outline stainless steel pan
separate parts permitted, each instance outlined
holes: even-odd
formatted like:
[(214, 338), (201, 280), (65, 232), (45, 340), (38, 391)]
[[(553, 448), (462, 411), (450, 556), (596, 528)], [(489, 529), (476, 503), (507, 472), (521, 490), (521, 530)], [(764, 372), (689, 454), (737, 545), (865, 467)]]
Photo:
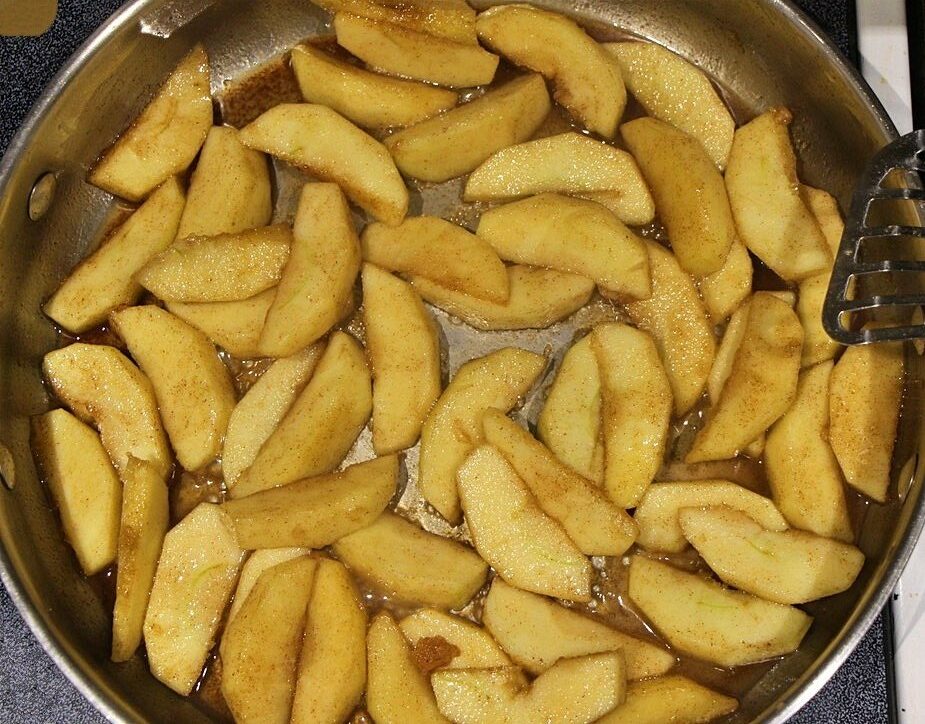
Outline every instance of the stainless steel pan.
[[(48, 409), (49, 401), (40, 376), (40, 358), (57, 343), (55, 333), (39, 306), (97, 236), (113, 201), (83, 181), (90, 163), (140, 109), (172, 67), (195, 41), (203, 41), (213, 61), (213, 89), (303, 38), (324, 30), (325, 16), (306, 0), (135, 0), (118, 12), (79, 50), (49, 86), (10, 147), (0, 170), (0, 471), (9, 488), (0, 484), (0, 574), (25, 618), (50, 655), (88, 698), (113, 721), (207, 721), (197, 708), (154, 681), (140, 659), (117, 666), (108, 661), (110, 610), (76, 569), (32, 464), (28, 438), (30, 416)], [(572, 14), (606, 36), (616, 28), (657, 41), (691, 59), (716, 78), (743, 119), (773, 104), (785, 104), (795, 111), (794, 133), (805, 182), (833, 191), (845, 207), (866, 161), (896, 133), (869, 89), (818, 30), (785, 0), (581, 0), (538, 3)], [(732, 721), (784, 721), (821, 687), (855, 646), (886, 601), (925, 521), (921, 484), (925, 468), (919, 461), (923, 372), (919, 356), (909, 354), (909, 381), (896, 457), (892, 503), (867, 509), (859, 543), (869, 560), (853, 589), (816, 607), (817, 620), (800, 651), (777, 664), (750, 690)], [(48, 172), (55, 177), (35, 193), (29, 210), (33, 185)]]

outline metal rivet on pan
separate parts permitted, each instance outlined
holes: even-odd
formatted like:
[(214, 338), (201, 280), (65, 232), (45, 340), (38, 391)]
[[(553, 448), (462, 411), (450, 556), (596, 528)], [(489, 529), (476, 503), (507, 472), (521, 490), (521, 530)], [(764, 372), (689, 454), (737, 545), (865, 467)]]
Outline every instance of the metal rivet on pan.
[(28, 214), (31, 220), (36, 221), (42, 218), (48, 211), (54, 198), (57, 184), (56, 178), (54, 173), (49, 172), (42, 175), (35, 183), (30, 193), (28, 204)]
[(12, 490), (15, 485), (15, 466), (12, 454), (7, 447), (0, 445), (0, 479), (6, 487)]

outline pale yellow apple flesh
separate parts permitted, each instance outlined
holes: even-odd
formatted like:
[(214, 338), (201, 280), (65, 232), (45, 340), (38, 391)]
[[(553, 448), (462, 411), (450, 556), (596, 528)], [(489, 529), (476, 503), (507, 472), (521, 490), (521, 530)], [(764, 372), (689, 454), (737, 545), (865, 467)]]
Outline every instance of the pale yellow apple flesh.
[(315, 0), (315, 4), (333, 13), (345, 12), (373, 20), (383, 22), (461, 43), (476, 44), (475, 19), (475, 11), (463, 0)]
[(236, 357), (244, 359), (261, 357), (259, 343), (266, 316), (275, 299), (276, 291), (275, 287), (247, 299), (237, 301), (200, 303), (166, 302), (169, 311), (201, 331), (214, 343)]
[(443, 668), (487, 668), (511, 665), (511, 661), (500, 646), (485, 629), (467, 619), (430, 608), (421, 608), (401, 620), (399, 624), (401, 630), (413, 649), (426, 644), (428, 640), (439, 639), (454, 647), (458, 652)]
[(669, 675), (642, 681), (628, 683), (625, 702), (600, 719), (597, 724), (662, 724), (666, 722), (686, 722), (690, 724), (705, 723), (732, 713), (738, 708), (737, 700), (703, 686), (686, 677), (679, 675)]

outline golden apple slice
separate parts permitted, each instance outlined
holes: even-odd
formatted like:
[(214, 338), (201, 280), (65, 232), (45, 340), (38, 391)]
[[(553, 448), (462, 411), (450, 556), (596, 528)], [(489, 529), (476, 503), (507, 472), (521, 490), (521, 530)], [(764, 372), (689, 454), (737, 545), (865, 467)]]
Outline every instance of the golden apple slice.
[(661, 646), (623, 633), (598, 620), (565, 607), (548, 598), (515, 588), (496, 577), (484, 602), (483, 625), (518, 665), (522, 666), (532, 674), (540, 674), (561, 659), (609, 651), (620, 651), (626, 663), (627, 679), (639, 679), (662, 674), (676, 664), (674, 656)]
[(792, 526), (821, 535), (848, 542), (854, 539), (841, 473), (830, 442), (830, 381), (832, 377), (832, 362), (826, 362), (801, 372), (794, 403), (769, 432), (765, 446), (765, 463), (774, 501)]
[(417, 82), (394, 78), (371, 72), (335, 57), (310, 44), (295, 46), (291, 53), (291, 63), (305, 101), (328, 106), (359, 126), (376, 130), (404, 127), (424, 120), (457, 105), (457, 93)]
[(682, 268), (693, 276), (704, 277), (720, 270), (736, 237), (736, 231), (723, 179), (714, 162), (697, 139), (665, 122), (652, 118), (641, 118), (620, 126), (621, 136), (638, 163), (651, 190), (675, 254)]
[(385, 139), (385, 143), (399, 168), (406, 175), (423, 181), (442, 182), (471, 171), (497, 151), (530, 138), (544, 121), (551, 108), (549, 96), (542, 78), (534, 74), (517, 78), (463, 105), (398, 132)]
[(714, 324), (718, 324), (730, 316), (743, 301), (751, 294), (753, 269), (750, 255), (746, 247), (736, 238), (732, 243), (724, 264), (719, 270), (699, 280), (699, 289), (706, 307)]
[(798, 604), (841, 593), (851, 586), (859, 573), (864, 562), (864, 554), (854, 546), (799, 530), (771, 531), (765, 529), (746, 514), (724, 506), (685, 509), (680, 510), (679, 521), (685, 536), (720, 579), (727, 584), (770, 601), (785, 604)]
[(463, 0), (314, 0), (316, 4), (333, 13), (345, 12), (373, 20), (380, 21), (460, 43), (477, 44), (475, 29), (475, 11)]
[(195, 158), (212, 125), (213, 111), (210, 89), (210, 68), (207, 54), (201, 45), (196, 45), (178, 65), (141, 114), (104, 154), (91, 170), (88, 177), (89, 182), (109, 192), (131, 201), (139, 201), (170, 177), (185, 171)]
[(424, 300), (461, 319), (471, 326), (485, 331), (531, 329), (542, 329), (566, 318), (586, 304), (594, 292), (594, 282), (584, 277), (553, 270), (514, 264), (506, 269), (509, 287), (509, 298), (503, 303), (490, 301), (453, 290), (420, 276), (412, 276), (411, 280), (414, 288)]
[(309, 382), (291, 405), (277, 427), (261, 447), (251, 466), (240, 475), (234, 488), (235, 496), (240, 497), (307, 477), (332, 471), (340, 464), (367, 422), (372, 408), (371, 382), (363, 350), (351, 336), (337, 331), (331, 338)]
[(152, 674), (160, 681), (181, 695), (188, 696), (201, 674), (223, 614), (233, 590), (244, 555), (236, 540), (234, 531), (227, 517), (218, 506), (203, 502), (166, 534), (144, 622), (144, 638), (148, 661)]
[(812, 618), (796, 608), (766, 601), (746, 593), (727, 589), (720, 584), (695, 573), (684, 572), (666, 563), (639, 555), (632, 557), (629, 569), (629, 597), (645, 617), (678, 651), (725, 668), (749, 664), (770, 659), (796, 650), (812, 622)]
[(624, 703), (599, 720), (598, 724), (662, 724), (666, 722), (697, 724), (709, 722), (734, 712), (738, 707), (737, 700), (714, 691), (680, 675), (670, 675), (628, 684)]
[(719, 402), (723, 388), (731, 373), (736, 356), (745, 334), (748, 324), (750, 300), (747, 300), (739, 306), (731, 316), (726, 326), (720, 343), (717, 349), (707, 382), (707, 388), (710, 403), (714, 405)]
[(363, 692), (366, 681), (366, 638), (367, 618), (361, 597), (344, 566), (334, 560), (318, 559), (298, 670), (291, 720), (294, 724), (312, 724), (316, 722), (345, 721), (356, 706)]
[(460, 226), (436, 217), (422, 216), (408, 219), (398, 226), (390, 227), (383, 224), (371, 224), (364, 229), (361, 240), (364, 259), (384, 269), (423, 277), (452, 290), (499, 303), (507, 300), (509, 295), (509, 280), (504, 264), (489, 244)]
[(629, 153), (576, 132), (569, 132), (526, 142), (500, 150), (474, 170), (467, 181), (463, 198), (468, 201), (507, 201), (527, 196), (550, 192), (580, 196), (604, 203), (603, 198), (609, 194), (614, 198), (606, 204), (624, 223), (638, 226), (650, 223), (654, 219), (655, 205), (635, 160)]
[(169, 311), (201, 331), (214, 343), (238, 358), (253, 358), (261, 356), (259, 341), (267, 314), (275, 299), (276, 291), (275, 287), (247, 299), (227, 302), (196, 303), (166, 302)]
[(831, 373), (830, 392), (830, 417), (829, 438), (831, 446), (848, 483), (867, 496), (879, 502), (885, 502), (890, 482), (891, 461), (903, 396), (904, 376), (903, 347), (899, 344), (880, 344), (847, 348)]
[(612, 502), (602, 490), (564, 465), (541, 443), (535, 440), (528, 432), (497, 410), (488, 410), (483, 419), (486, 442), (497, 448), (527, 486), (544, 512), (558, 522), (583, 553), (587, 555), (621, 556), (633, 543), (637, 535), (636, 525), (627, 513)]
[(263, 572), (280, 564), (310, 554), (312, 549), (301, 547), (290, 547), (286, 548), (272, 548), (253, 551), (248, 557), (241, 569), (231, 606), (226, 621), (226, 628), (238, 613)]
[(307, 171), (317, 178), (338, 184), (351, 201), (377, 219), (393, 224), (401, 222), (408, 208), (408, 192), (387, 149), (380, 143), (330, 108), (315, 104), (281, 104), (270, 109), (240, 131), (240, 139), (246, 146), (270, 154)]
[(240, 545), (247, 550), (288, 547), (320, 548), (329, 545), (338, 539), (370, 524), (382, 513), (395, 491), (399, 460), (393, 455), (353, 465), (340, 472), (308, 478), (226, 502), (222, 506), (232, 521)]
[(593, 280), (609, 293), (639, 299), (647, 298), (651, 292), (648, 259), (643, 241), (631, 231), (611, 212), (595, 202), (554, 194), (542, 194), (488, 210), (481, 216), (476, 233), (493, 247), (502, 259), (522, 264), (541, 266), (581, 275)]
[(822, 325), (822, 310), (830, 279), (830, 272), (825, 272), (800, 281), (796, 309), (804, 330), (804, 343), (801, 363), (804, 368), (821, 362), (833, 359), (841, 348), (839, 344), (830, 338)]
[(427, 646), (429, 641), (441, 640), (455, 649), (456, 653), (449, 662), (437, 668), (486, 668), (512, 665), (509, 658), (486, 630), (464, 618), (433, 609), (422, 608), (401, 620), (399, 625), (403, 634), (414, 650)]
[(273, 211), (270, 177), (267, 161), (263, 154), (245, 147), (241, 142), (237, 129), (219, 125), (209, 131), (190, 181), (187, 201), (177, 234), (178, 239), (194, 236), (208, 236), (240, 232), (269, 224)]
[(505, 5), (491, 8), (477, 16), (476, 28), (479, 38), (491, 48), (515, 63), (540, 73), (554, 83), (556, 99), (586, 128), (607, 138), (614, 136), (626, 102), (626, 91), (617, 62), (573, 20), (557, 13), (527, 5)]
[(302, 189), (293, 227), (291, 252), (280, 281), (274, 301), (267, 314), (259, 345), (263, 355), (280, 357), (292, 354), (321, 338), (342, 317), (344, 308), (349, 302), (361, 262), (359, 242), (346, 200), (337, 185), (326, 183), (308, 183)]
[(787, 281), (798, 281), (828, 269), (832, 262), (832, 255), (817, 221), (800, 196), (800, 186), (796, 173), (796, 161), (788, 130), (793, 115), (786, 108), (776, 107), (736, 130), (725, 176), (727, 192), (738, 232), (745, 245), (773, 271)]
[(125, 342), (134, 358), (151, 381), (165, 427), (180, 464), (187, 470), (197, 470), (213, 460), (219, 454), (229, 418), (236, 401), (234, 387), (229, 373), (212, 344), (204, 334), (179, 318), (155, 306), (129, 307), (110, 316), (113, 328)]
[(473, 360), (461, 366), (425, 420), (421, 433), (419, 485), (423, 496), (446, 520), (455, 525), (461, 521), (456, 479), (457, 470), (471, 450), (481, 442), (483, 435), (481, 420), (486, 409), (497, 409), (507, 412), (527, 393), (544, 369), (547, 360), (540, 355), (517, 348), (505, 348)]
[(844, 222), (836, 199), (830, 194), (824, 190), (801, 184), (799, 190), (802, 199), (816, 219), (829, 247), (833, 258), (837, 255), (844, 229)]
[(604, 486), (610, 498), (620, 507), (632, 509), (642, 496), (663, 462), (672, 407), (672, 391), (655, 344), (647, 333), (625, 325), (615, 323), (597, 326), (591, 334), (591, 343), (597, 360), (601, 383), (602, 405), (602, 431), (605, 454)]
[(589, 561), (567, 535), (559, 524), (543, 512), (524, 483), (498, 450), (489, 445), (484, 445), (471, 452), (457, 473), (459, 494), (473, 542), (478, 552), (504, 580), (523, 589), (574, 601), (590, 601), (592, 568)]
[(333, 546), (334, 552), (352, 571), (390, 597), (443, 609), (462, 609), (483, 585), (487, 572), (487, 566), (474, 551), (460, 543), (428, 532), (395, 514), (385, 512), (370, 525), (340, 539)]
[(707, 76), (697, 67), (658, 44), (649, 42), (616, 42), (603, 45), (616, 59), (626, 86), (648, 115), (672, 125), (699, 142), (715, 165), (721, 170), (725, 167), (733, 139), (735, 123), (726, 105)]
[(334, 17), (334, 27), (338, 44), (362, 60), (370, 67), (381, 72), (452, 88), (463, 88), (488, 84), (493, 80), (499, 61), (498, 56), (488, 52), (475, 43), (462, 43), (344, 12), (337, 12)]

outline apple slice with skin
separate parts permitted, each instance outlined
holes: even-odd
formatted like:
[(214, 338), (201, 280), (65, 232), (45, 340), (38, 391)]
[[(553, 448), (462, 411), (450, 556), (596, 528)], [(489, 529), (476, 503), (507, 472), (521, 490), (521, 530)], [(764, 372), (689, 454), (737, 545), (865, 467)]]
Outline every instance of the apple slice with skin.
[(530, 138), (545, 120), (551, 108), (550, 100), (544, 81), (539, 75), (533, 74), (516, 78), (465, 104), (391, 135), (384, 140), (399, 169), (406, 175), (419, 180), (438, 183), (469, 173), (497, 151)]
[(643, 681), (628, 683), (625, 702), (610, 713), (598, 720), (598, 724), (662, 724), (666, 722), (697, 724), (709, 722), (734, 712), (738, 707), (737, 700), (714, 691), (680, 675), (669, 675)]
[(593, 280), (607, 292), (616, 296), (643, 299), (651, 294), (648, 257), (642, 240), (631, 231), (611, 212), (595, 202), (554, 194), (542, 194), (488, 210), (482, 214), (476, 233), (493, 247), (502, 259), (516, 263), (536, 265), (585, 276)]
[(293, 226), (291, 253), (282, 274), (275, 298), (267, 314), (259, 345), (263, 355), (279, 357), (292, 354), (321, 338), (341, 317), (351, 295), (361, 262), (359, 242), (346, 200), (337, 185), (328, 183), (308, 183), (302, 189)]
[(208, 56), (201, 45), (197, 45), (180, 62), (152, 100), (134, 122), (103, 155), (90, 171), (88, 181), (94, 185), (130, 201), (139, 201), (170, 177), (185, 171), (195, 158), (212, 125), (213, 111), (210, 89), (210, 68)]
[(723, 266), (717, 271), (699, 280), (699, 289), (706, 307), (714, 324), (718, 324), (730, 316), (741, 303), (751, 294), (753, 269), (752, 261), (747, 248), (738, 239), (734, 239)]
[(504, 348), (485, 356), (472, 360), (461, 366), (425, 420), (421, 433), (419, 485), (423, 496), (446, 520), (455, 525), (461, 521), (456, 472), (470, 451), (482, 441), (483, 435), (481, 420), (486, 409), (497, 409), (507, 412), (527, 393), (544, 369), (547, 361), (539, 354), (516, 348)]
[(253, 551), (246, 560), (241, 570), (226, 621), (226, 627), (230, 624), (241, 608), (263, 572), (280, 564), (310, 554), (312, 549), (301, 547), (289, 547), (285, 548), (272, 548)]
[(457, 652), (447, 664), (438, 668), (456, 669), (461, 668), (487, 668), (511, 665), (511, 661), (501, 648), (484, 628), (464, 618), (433, 609), (422, 608), (402, 619), (399, 624), (402, 632), (414, 651), (435, 639), (441, 639), (446, 643), (456, 648)]
[(476, 22), (477, 33), (481, 41), (516, 64), (538, 72), (553, 82), (556, 100), (589, 130), (608, 138), (614, 136), (626, 102), (626, 91), (617, 62), (574, 21), (560, 14), (527, 5), (509, 5), (490, 8), (479, 15)]
[(338, 184), (350, 200), (377, 219), (392, 224), (401, 223), (408, 208), (408, 192), (388, 151), (384, 146), (342, 116), (325, 106), (314, 104), (281, 104), (270, 109), (240, 131), (240, 139), (246, 146), (269, 154), (305, 170), (317, 178)]
[(476, 44), (475, 19), (475, 11), (463, 0), (405, 0), (398, 2), (391, 0), (316, 0), (315, 4), (333, 13), (348, 13), (372, 20), (390, 24), (464, 44)]
[(267, 314), (275, 299), (276, 287), (246, 299), (228, 302), (190, 303), (178, 302), (165, 302), (169, 311), (201, 331), (214, 343), (236, 357), (244, 359), (260, 357), (259, 341)]

